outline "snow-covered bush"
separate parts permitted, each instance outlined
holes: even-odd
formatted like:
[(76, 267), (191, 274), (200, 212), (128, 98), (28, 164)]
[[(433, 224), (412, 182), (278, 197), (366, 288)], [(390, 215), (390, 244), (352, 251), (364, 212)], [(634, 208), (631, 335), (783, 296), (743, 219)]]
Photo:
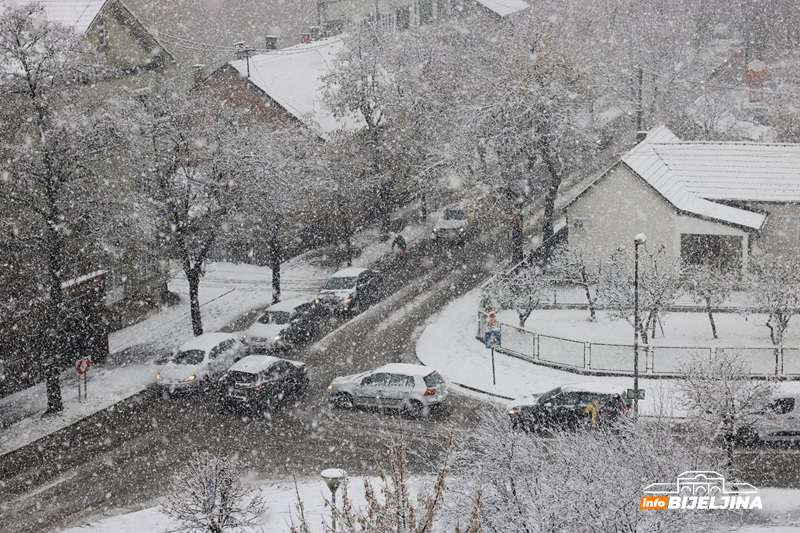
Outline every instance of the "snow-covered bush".
[(722, 438), (729, 464), (733, 461), (733, 449), (736, 438), (746, 438), (751, 423), (764, 417), (764, 411), (775, 393), (775, 384), (770, 381), (749, 378), (750, 371), (743, 360), (740, 352), (719, 351), (709, 359), (699, 358), (682, 370), (683, 378), (678, 383), (685, 408), (695, 423), (695, 429), (707, 435), (710, 443), (716, 435)]
[(718, 338), (716, 326), (713, 314), (719, 310), (720, 305), (729, 298), (737, 282), (737, 275), (732, 272), (704, 265), (688, 267), (684, 270), (685, 280), (685, 287), (688, 293), (696, 303), (702, 304), (708, 316), (714, 340)]
[(782, 346), (785, 333), (788, 327), (790, 319), (800, 310), (800, 264), (792, 258), (786, 258), (769, 254), (751, 256), (749, 267), (750, 271), (747, 280), (747, 289), (749, 294), (759, 311), (768, 315), (766, 325), (770, 332), (770, 339), (775, 346)]
[(509, 273), (500, 274), (490, 288), (493, 294), (493, 300), (498, 302), (501, 309), (514, 309), (518, 316), (520, 328), (524, 327), (525, 323), (532, 312), (538, 308), (547, 297), (552, 289), (552, 285), (539, 268), (532, 266), (526, 266)]
[(166, 494), (163, 512), (181, 522), (181, 531), (199, 531), (211, 533), (220, 533), (258, 525), (260, 519), (266, 509), (262, 499), (256, 489), (246, 487), (241, 482), (243, 466), (240, 460), (234, 457), (218, 457), (206, 452), (199, 452), (194, 454), (188, 465), (172, 481)]
[(704, 449), (687, 444), (691, 439), (678, 440), (665, 421), (627, 423), (617, 431), (603, 430), (558, 433), (549, 438), (513, 431), (505, 418), (492, 413), (484, 415), (480, 423), (457, 447), (454, 457), (448, 502), (441, 519), (447, 532), (459, 527), (475, 532), (476, 515), (480, 530), (486, 533), (567, 531), (574, 532), (622, 532), (702, 530), (704, 515), (680, 512), (673, 513), (642, 511), (639, 507), (644, 487), (652, 483), (668, 482), (684, 471), (717, 469), (718, 457), (708, 455)]

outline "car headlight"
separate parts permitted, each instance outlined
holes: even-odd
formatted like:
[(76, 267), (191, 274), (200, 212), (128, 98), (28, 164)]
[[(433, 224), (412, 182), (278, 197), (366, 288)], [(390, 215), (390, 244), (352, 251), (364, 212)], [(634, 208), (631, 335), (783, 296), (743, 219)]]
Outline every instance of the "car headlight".
[(351, 303), (352, 302), (352, 298), (346, 298), (342, 300), (342, 303), (347, 304)]
[(184, 380), (187, 382), (191, 382), (195, 380), (196, 379), (196, 375), (190, 375)]
[(510, 415), (515, 415), (520, 413), (520, 411), (518, 407), (513, 407), (509, 409), (508, 408), (507, 413)]
[(281, 340), (281, 336), (279, 335), (277, 336), (275, 336), (274, 339), (275, 341), (279, 341)]
[(437, 233), (438, 232), (438, 228), (434, 228), (433, 231), (433, 233)]
[(460, 227), (458, 231), (460, 232), (464, 232), (464, 228), (462, 227)]
[(327, 390), (332, 390), (333, 388), (333, 384), (329, 384), (327, 388)]
[(157, 380), (161, 380), (161, 376), (160, 373), (157, 373), (156, 378)]
[(320, 299), (318, 298), (316, 299), (315, 300), (315, 304), (318, 305), (321, 303)]
[(241, 341), (243, 344), (247, 344), (249, 342), (249, 338), (246, 334), (242, 336)]

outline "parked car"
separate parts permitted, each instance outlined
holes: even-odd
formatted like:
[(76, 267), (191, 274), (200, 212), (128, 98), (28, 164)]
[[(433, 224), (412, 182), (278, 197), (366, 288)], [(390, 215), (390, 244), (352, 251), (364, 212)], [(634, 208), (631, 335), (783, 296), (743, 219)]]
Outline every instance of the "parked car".
[(175, 353), (159, 370), (156, 376), (156, 383), (166, 392), (170, 393), (193, 390), (207, 390), (213, 386), (217, 378), (232, 364), (245, 355), (245, 346), (232, 335), (225, 333), (206, 333), (191, 340), (182, 345)]
[(315, 302), (319, 306), (329, 311), (344, 314), (357, 314), (379, 301), (382, 296), (382, 281), (380, 273), (374, 270), (351, 267), (336, 272), (321, 290)]
[(514, 400), (507, 410), (514, 428), (531, 431), (548, 430), (572, 430), (591, 425), (591, 412), (585, 408), (592, 406), (597, 410), (597, 426), (612, 423), (629, 411), (630, 403), (624, 396), (624, 391), (597, 384), (570, 384), (555, 388), (542, 394), (530, 395)]
[(289, 349), (312, 339), (318, 330), (319, 313), (313, 302), (299, 298), (294, 298), (277, 303), (269, 307), (257, 321), (247, 329), (242, 341), (247, 345), (248, 353), (264, 353)]
[(800, 395), (782, 395), (773, 401), (758, 420), (750, 425), (740, 428), (737, 434), (737, 440), (740, 445), (747, 446), (752, 446), (762, 442), (791, 442), (800, 440)]
[(420, 365), (395, 363), (386, 365), (374, 370), (353, 375), (335, 378), (328, 387), (328, 399), (335, 406), (341, 408), (367, 407), (399, 409), (414, 417), (420, 416), (441, 405), (448, 396), (447, 386), (440, 374), (430, 367)]
[(445, 241), (456, 242), (463, 242), (467, 236), (469, 230), (468, 213), (466, 208), (460, 207), (453, 207), (445, 209), (442, 217), (436, 222), (433, 230), (434, 238), (437, 242)]
[(309, 380), (305, 363), (283, 359), (267, 355), (249, 355), (232, 365), (219, 380), (219, 402), (224, 407), (249, 408), (260, 408), (276, 406), (287, 400), (299, 398), (307, 389)]

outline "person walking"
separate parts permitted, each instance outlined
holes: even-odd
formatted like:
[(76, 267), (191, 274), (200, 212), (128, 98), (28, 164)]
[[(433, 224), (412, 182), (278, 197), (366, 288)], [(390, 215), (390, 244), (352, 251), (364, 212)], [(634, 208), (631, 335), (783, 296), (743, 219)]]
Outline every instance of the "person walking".
[(398, 233), (392, 243), (392, 250), (394, 251), (395, 247), (397, 247), (396, 258), (399, 260), (403, 260), (404, 258), (407, 246), (407, 243), (403, 236), (399, 233)]

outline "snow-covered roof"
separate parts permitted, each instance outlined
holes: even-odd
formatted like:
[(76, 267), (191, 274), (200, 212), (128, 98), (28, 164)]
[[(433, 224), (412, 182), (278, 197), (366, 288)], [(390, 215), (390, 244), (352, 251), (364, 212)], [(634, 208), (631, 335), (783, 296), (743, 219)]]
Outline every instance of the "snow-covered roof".
[[(766, 219), (764, 214), (724, 205), (710, 201), (697, 192), (693, 184), (702, 182), (702, 176), (717, 165), (728, 166), (724, 158), (730, 156), (730, 150), (717, 151), (711, 146), (721, 146), (727, 143), (696, 143), (680, 141), (666, 126), (660, 126), (649, 131), (645, 139), (622, 157), (622, 162), (649, 184), (669, 202), (679, 210), (701, 216), (752, 229), (761, 229)], [(693, 165), (680, 156), (682, 146), (699, 145), (707, 145), (711, 149), (705, 151), (705, 161)]]
[(331, 276), (334, 278), (338, 278), (355, 277), (368, 269), (356, 267), (350, 267), (338, 271)]
[(291, 312), (297, 307), (310, 301), (305, 298), (299, 297), (297, 298), (293, 298), (281, 301), (268, 307), (266, 311), (280, 311)]
[(235, 338), (233, 335), (225, 333), (205, 333), (186, 342), (180, 348), (181, 351), (194, 350), (201, 350), (207, 352), (212, 349), (222, 341)]
[(376, 368), (375, 372), (382, 372), (393, 373), (416, 376), (426, 376), (436, 370), (432, 368), (422, 365), (399, 363), (392, 363)]
[(236, 371), (250, 373), (257, 373), (267, 369), (280, 359), (276, 357), (267, 355), (249, 355), (238, 361), (229, 368), (230, 371)]
[[(330, 108), (323, 103), (325, 85), (322, 78), (330, 72), (335, 57), (344, 47), (341, 38), (337, 37), (293, 46), (253, 56), (249, 60), (250, 81), (297, 119), (323, 138), (327, 138), (328, 134), (341, 130), (355, 131), (366, 125), (360, 114), (336, 118)], [(229, 62), (243, 77), (247, 77), (248, 67), (246, 58)]]
[(514, 13), (522, 11), (531, 7), (527, 3), (522, 0), (476, 0), (477, 2), (501, 17), (504, 17)]
[(79, 34), (84, 34), (105, 4), (107, 0), (0, 0), (0, 13), (8, 8), (34, 3), (38, 3), (42, 5), (48, 21), (71, 27)]

